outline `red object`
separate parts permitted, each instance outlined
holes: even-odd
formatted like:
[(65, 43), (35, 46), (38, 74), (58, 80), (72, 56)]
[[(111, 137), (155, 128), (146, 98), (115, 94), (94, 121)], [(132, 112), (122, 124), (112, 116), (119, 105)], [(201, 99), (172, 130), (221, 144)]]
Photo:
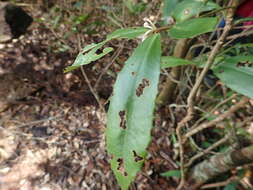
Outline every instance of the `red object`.
[(246, 0), (244, 3), (239, 6), (236, 12), (236, 15), (242, 17), (250, 17), (253, 13), (253, 0)]
[[(253, 17), (253, 0), (247, 0), (239, 6), (236, 12), (236, 15), (242, 17), (246, 18), (247, 17)], [(249, 22), (244, 22), (243, 25), (253, 25), (253, 21), (247, 21)]]

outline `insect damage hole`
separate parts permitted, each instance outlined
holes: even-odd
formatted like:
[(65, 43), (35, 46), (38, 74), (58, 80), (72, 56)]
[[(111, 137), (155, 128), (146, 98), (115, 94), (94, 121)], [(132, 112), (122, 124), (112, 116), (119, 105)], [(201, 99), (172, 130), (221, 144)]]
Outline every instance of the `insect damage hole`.
[(150, 81), (148, 79), (144, 78), (143, 78), (141, 83), (139, 85), (137, 89), (136, 90), (136, 94), (138, 97), (142, 95), (145, 87), (146, 87), (150, 85)]
[(251, 64), (251, 62), (249, 61), (245, 61), (247, 62), (238, 62), (236, 65), (236, 67), (244, 67), (252, 65)]
[(117, 169), (122, 175), (127, 176), (128, 176), (128, 175), (124, 168), (124, 162), (123, 158), (119, 158), (117, 159), (118, 165)]
[(183, 11), (184, 15), (189, 15), (190, 14), (190, 10), (188, 9), (186, 9)]
[(220, 74), (224, 72), (223, 68), (222, 70), (221, 68), (218, 72), (219, 74), (220, 72)]
[(144, 160), (142, 159), (144, 158), (140, 156), (135, 152), (137, 151), (133, 150), (134, 160), (136, 162)]
[(120, 120), (120, 127), (124, 129), (126, 129), (126, 111), (123, 110), (119, 112)]

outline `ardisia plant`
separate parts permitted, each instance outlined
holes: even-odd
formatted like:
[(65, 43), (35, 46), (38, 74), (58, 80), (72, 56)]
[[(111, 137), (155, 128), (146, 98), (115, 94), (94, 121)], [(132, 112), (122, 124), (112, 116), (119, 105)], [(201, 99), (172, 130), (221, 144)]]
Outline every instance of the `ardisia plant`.
[[(177, 124), (176, 133), (176, 139), (178, 140), (179, 148), (181, 182), (177, 189), (187, 188), (187, 175), (186, 166), (184, 160), (184, 143), (192, 136), (204, 128), (207, 128), (223, 119), (220, 118), (212, 120), (210, 126), (199, 126), (190, 132), (186, 130), (185, 125), (190, 121), (192, 121), (195, 110), (194, 106), (197, 91), (208, 72), (210, 71), (231, 89), (245, 96), (242, 100), (241, 104), (228, 113), (227, 116), (234, 112), (249, 100), (245, 97), (253, 98), (253, 68), (249, 66), (253, 61), (253, 44), (249, 43), (242, 44), (238, 43), (231, 43), (237, 38), (230, 33), (234, 27), (241, 23), (253, 20), (249, 18), (234, 19), (235, 11), (240, 4), (239, 0), (226, 1), (219, 4), (208, 0), (164, 0), (163, 9), (163, 26), (158, 27), (148, 19), (145, 19), (144, 27), (139, 27), (119, 29), (108, 35), (105, 40), (97, 44), (93, 43), (83, 48), (72, 65), (66, 68), (64, 72), (68, 72), (93, 62), (112, 52), (114, 48), (108, 47), (102, 49), (107, 42), (116, 39), (128, 39), (141, 38), (139, 45), (134, 49), (132, 54), (124, 64), (123, 69), (119, 72), (114, 86), (107, 117), (106, 142), (107, 151), (111, 156), (111, 167), (121, 188), (127, 190), (130, 184), (134, 181), (136, 174), (140, 171), (147, 154), (147, 148), (151, 139), (151, 130), (153, 126), (154, 112), (155, 106), (160, 107), (173, 102), (173, 95), (177, 83), (170, 79), (178, 80), (182, 71), (189, 67), (193, 67), (197, 68), (201, 71), (199, 75), (193, 75), (195, 82), (189, 92), (187, 100), (187, 108), (185, 118)], [(176, 39), (173, 55), (166, 56), (162, 56), (162, 43), (164, 38)], [(158, 92), (159, 77), (162, 69), (167, 69), (170, 68), (170, 76), (161, 86), (161, 91)], [(212, 49), (203, 45), (199, 45), (198, 37), (202, 35), (208, 36)], [(198, 185), (187, 189), (196, 189), (210, 178), (198, 180), (198, 176), (195, 178), (191, 176), (191, 182)], [(249, 26), (246, 34), (253, 33)], [(252, 146), (246, 150), (252, 154)], [(247, 49), (246, 53), (237, 53), (243, 50)], [(238, 34), (245, 33), (244, 28)], [(247, 64), (237, 65), (242, 62)], [(196, 176), (196, 171), (191, 172)], [(252, 160), (249, 161), (245, 158), (249, 164)], [(161, 38), (161, 33), (164, 33)]]

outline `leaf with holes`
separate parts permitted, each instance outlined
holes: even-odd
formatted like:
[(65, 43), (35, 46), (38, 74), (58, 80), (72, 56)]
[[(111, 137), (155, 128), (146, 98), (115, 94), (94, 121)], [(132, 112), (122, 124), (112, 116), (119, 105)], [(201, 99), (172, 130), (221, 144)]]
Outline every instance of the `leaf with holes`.
[(165, 22), (165, 24), (168, 24), (174, 9), (175, 9), (175, 7), (179, 4), (180, 0), (164, 0), (163, 13), (163, 18)]
[(253, 57), (251, 56), (235, 56), (237, 57), (227, 59), (221, 64), (213, 68), (213, 70), (216, 76), (226, 85), (230, 88), (235, 91), (251, 98), (253, 98), (253, 67), (250, 67), (249, 63), (253, 63)]
[(153, 117), (153, 113), (155, 105), (155, 100), (158, 89), (158, 85), (160, 70), (161, 44), (160, 39), (160, 34), (154, 34), (148, 38), (136, 48), (130, 58), (126, 62), (124, 67), (118, 76), (114, 86), (113, 95), (111, 99), (108, 114), (108, 118), (106, 134), (107, 150), (112, 156), (111, 166), (122, 189), (126, 190), (134, 179), (137, 173), (141, 168), (145, 157), (147, 153), (146, 150), (151, 138), (150, 133), (152, 127)]
[(215, 30), (215, 28), (218, 22), (218, 18), (214, 17), (205, 17), (203, 18), (199, 18), (187, 20), (183, 22), (181, 22), (173, 26), (169, 31), (169, 35), (173, 38), (179, 39), (182, 38), (190, 38)]
[(219, 5), (211, 1), (207, 1), (191, 0), (184, 0), (176, 6), (172, 14), (173, 18), (177, 21), (175, 22), (181, 22), (191, 18), (199, 15), (200, 13), (213, 10), (215, 9), (219, 9), (220, 7)]
[(109, 47), (104, 48), (102, 52), (101, 53), (97, 53), (97, 51), (106, 43), (105, 41), (98, 44), (93, 44), (89, 45), (85, 48), (84, 48), (82, 52), (79, 53), (75, 60), (73, 64), (65, 69), (64, 72), (68, 72), (80, 67), (80, 66), (85, 65), (86, 65), (101, 58), (112, 51), (113, 51), (113, 48)]
[(121, 38), (132, 39), (141, 35), (148, 31), (148, 29), (143, 27), (137, 27), (133, 28), (129, 28), (121, 29), (115, 31), (107, 36), (106, 40), (103, 41), (97, 44), (95, 43), (90, 44), (85, 47), (78, 55), (75, 60), (73, 64), (65, 69), (64, 72), (68, 72), (78, 68), (83, 65), (86, 65), (101, 58), (112, 51), (113, 51), (113, 48), (109, 47), (104, 48), (102, 52), (101, 53), (97, 53), (97, 51), (103, 47), (108, 41), (118, 38), (119, 39)]

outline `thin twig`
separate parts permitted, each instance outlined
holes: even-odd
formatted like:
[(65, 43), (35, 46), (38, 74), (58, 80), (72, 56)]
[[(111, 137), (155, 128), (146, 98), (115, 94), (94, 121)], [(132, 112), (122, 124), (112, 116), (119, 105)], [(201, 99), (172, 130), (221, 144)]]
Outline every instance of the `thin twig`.
[(208, 153), (212, 150), (228, 141), (230, 137), (230, 134), (227, 135), (223, 138), (215, 143), (211, 146), (199, 153), (192, 157), (186, 165), (185, 163), (185, 167), (189, 167), (194, 161)]
[(192, 119), (194, 111), (194, 100), (201, 83), (203, 80), (205, 75), (212, 65), (216, 56), (216, 55), (222, 46), (228, 34), (232, 27), (232, 22), (235, 9), (238, 5), (239, 4), (239, 0), (232, 0), (229, 2), (232, 8), (227, 10), (226, 25), (227, 26), (225, 26), (222, 34), (215, 45), (210, 54), (204, 68), (203, 69), (200, 75), (197, 79), (188, 97), (187, 102), (188, 107), (186, 117), (181, 121), (179, 123), (176, 129), (176, 132), (179, 143), (180, 159), (181, 180), (177, 188), (177, 190), (181, 190), (183, 187), (185, 182), (184, 163), (184, 153), (183, 140), (181, 135), (181, 131), (185, 124)]
[(240, 178), (236, 176), (232, 176), (232, 177), (222, 182), (213, 183), (211, 184), (207, 184), (202, 186), (201, 189), (207, 189), (214, 188), (223, 187), (234, 181), (239, 181), (240, 179)]
[(178, 168), (178, 165), (165, 153), (161, 151), (160, 150), (160, 155), (172, 165), (173, 165), (174, 168)]
[(102, 112), (103, 111), (105, 114), (106, 112), (103, 106), (100, 101), (100, 99), (96, 91), (92, 86), (89, 79), (88, 78), (88, 77), (85, 72), (83, 66), (81, 66), (81, 71), (83, 76), (85, 80), (88, 85), (89, 88), (91, 92), (95, 98)]
[(226, 38), (230, 40), (231, 41), (229, 41), (225, 44), (223, 45), (226, 46), (227, 46), (232, 43), (232, 42), (240, 37), (252, 35), (253, 33), (253, 31), (251, 30), (246, 30), (238, 34), (232, 35)]
[[(245, 30), (244, 31), (237, 34), (229, 35), (226, 37), (226, 40), (232, 40), (236, 39), (240, 37), (252, 35), (253, 33), (253, 31), (251, 30), (246, 30), (252, 28), (253, 26), (253, 25), (246, 25), (248, 26), (233, 27), (233, 29), (247, 29)], [(199, 43), (195, 45), (191, 46), (190, 50), (188, 51), (190, 52), (194, 49), (199, 47), (203, 47), (203, 46), (207, 48), (213, 49), (212, 48), (212, 44), (216, 44), (217, 42), (217, 40), (212, 40), (214, 41), (209, 42), (209, 45), (207, 42), (203, 43)], [(223, 29), (222, 27), (221, 29), (217, 29), (216, 32), (222, 31)], [(231, 43), (232, 42), (227, 43), (222, 47), (225, 47)], [(204, 49), (206, 48), (202, 48)]]
[(192, 118), (194, 102), (194, 99), (198, 89), (205, 75), (212, 65), (214, 61), (215, 57), (219, 50), (221, 48), (228, 33), (232, 27), (232, 19), (233, 18), (229, 17), (226, 23), (227, 23), (221, 36), (215, 45), (209, 56), (204, 68), (195, 83), (188, 97), (187, 102), (189, 107), (188, 110), (188, 115), (190, 119), (188, 121)]
[(48, 142), (46, 139), (48, 138), (34, 137), (29, 134), (21, 132), (14, 130), (4, 128), (6, 127), (0, 126), (0, 130), (4, 131), (13, 135), (25, 137), (29, 139), (38, 140), (47, 144), (59, 144), (59, 142)]
[(238, 103), (233, 106), (228, 110), (215, 119), (207, 123), (204, 123), (185, 134), (184, 139), (185, 137), (184, 141), (191, 136), (203, 130), (204, 129), (211, 127), (218, 123), (222, 121), (226, 118), (230, 116), (235, 112), (242, 107), (248, 102), (249, 98), (245, 97), (243, 97)]
[[(208, 113), (212, 113), (211, 114), (215, 111), (221, 106), (224, 104), (225, 104), (236, 97), (237, 95), (238, 94), (233, 94), (233, 95), (219, 103)], [(195, 122), (195, 124), (190, 128), (194, 128), (193, 129), (197, 127), (200, 123), (201, 122), (207, 118), (205, 117), (201, 117), (200, 119)]]
[(63, 116), (59, 116), (55, 117), (51, 117), (39, 120), (32, 121), (27, 123), (24, 123), (20, 125), (13, 127), (12, 127), (9, 129), (16, 128), (21, 128), (33, 125), (35, 125), (48, 121), (57, 120), (61, 118)]
[(96, 90), (102, 78), (107, 71), (115, 61), (118, 57), (119, 55), (122, 51), (124, 47), (124, 43), (122, 43), (115, 53), (112, 55), (112, 59), (110, 63), (106, 65), (106, 66), (102, 71), (97, 80), (94, 86), (95, 91)]

